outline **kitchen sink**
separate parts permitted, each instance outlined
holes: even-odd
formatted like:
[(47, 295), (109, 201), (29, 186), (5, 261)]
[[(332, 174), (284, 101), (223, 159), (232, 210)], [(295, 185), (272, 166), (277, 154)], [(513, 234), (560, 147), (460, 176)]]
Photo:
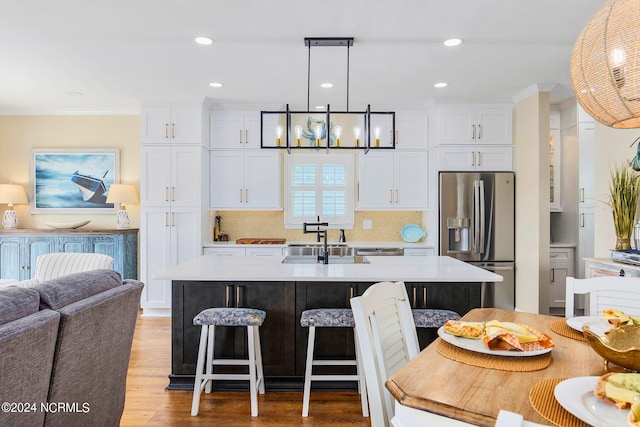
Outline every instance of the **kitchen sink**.
[[(334, 264), (370, 264), (367, 258), (363, 256), (352, 255), (350, 256), (331, 256), (330, 254), (328, 263), (329, 265)], [(282, 261), (282, 263), (307, 264), (322, 264), (322, 262), (318, 262), (317, 255), (312, 256), (296, 255), (286, 255)]]
[[(290, 244), (286, 249), (286, 255), (298, 257), (311, 256), (311, 257), (321, 255), (323, 250), (323, 243), (306, 243), (304, 244)], [(345, 244), (327, 244), (327, 250), (330, 257), (334, 256), (339, 257), (349, 257), (354, 255), (354, 250)]]

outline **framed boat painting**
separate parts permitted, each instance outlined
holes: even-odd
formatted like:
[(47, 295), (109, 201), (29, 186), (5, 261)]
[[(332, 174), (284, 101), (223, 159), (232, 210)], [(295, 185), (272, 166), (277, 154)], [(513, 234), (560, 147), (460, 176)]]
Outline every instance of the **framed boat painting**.
[(113, 214), (116, 208), (113, 203), (106, 203), (106, 198), (111, 184), (119, 182), (119, 149), (32, 149), (30, 165), (31, 179), (31, 196), (30, 209), (31, 213), (70, 213)]

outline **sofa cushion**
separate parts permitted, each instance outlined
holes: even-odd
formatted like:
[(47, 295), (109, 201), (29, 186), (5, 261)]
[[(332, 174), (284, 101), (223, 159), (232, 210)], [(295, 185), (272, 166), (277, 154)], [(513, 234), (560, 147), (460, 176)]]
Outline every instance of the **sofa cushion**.
[(119, 273), (113, 270), (102, 269), (66, 275), (40, 283), (34, 285), (29, 288), (37, 291), (40, 295), (40, 308), (43, 309), (49, 308), (55, 310), (122, 285), (121, 277)]
[(2, 289), (0, 292), (0, 325), (5, 324), (37, 312), (39, 309), (39, 294), (35, 290), (11, 286)]

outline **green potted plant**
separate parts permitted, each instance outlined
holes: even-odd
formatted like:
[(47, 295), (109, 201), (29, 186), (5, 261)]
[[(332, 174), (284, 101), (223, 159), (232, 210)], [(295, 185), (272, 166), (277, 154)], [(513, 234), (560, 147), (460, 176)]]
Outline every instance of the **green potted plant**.
[(630, 240), (633, 230), (634, 223), (640, 188), (640, 175), (626, 165), (621, 165), (611, 171), (610, 198), (609, 204), (612, 210), (614, 226), (617, 240), (616, 241), (615, 250), (620, 250), (631, 249)]

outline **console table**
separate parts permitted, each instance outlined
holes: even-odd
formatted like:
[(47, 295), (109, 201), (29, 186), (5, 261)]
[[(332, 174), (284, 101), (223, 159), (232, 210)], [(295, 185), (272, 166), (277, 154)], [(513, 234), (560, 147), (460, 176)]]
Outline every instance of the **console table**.
[(25, 280), (31, 278), (37, 257), (45, 253), (61, 252), (101, 253), (115, 258), (113, 268), (121, 274), (123, 279), (138, 279), (138, 229), (109, 229), (105, 230), (89, 229), (0, 229), (0, 279), (6, 279)]
[(612, 261), (610, 258), (585, 258), (585, 278), (604, 276), (615, 276), (636, 277), (640, 277), (640, 266), (621, 263)]

